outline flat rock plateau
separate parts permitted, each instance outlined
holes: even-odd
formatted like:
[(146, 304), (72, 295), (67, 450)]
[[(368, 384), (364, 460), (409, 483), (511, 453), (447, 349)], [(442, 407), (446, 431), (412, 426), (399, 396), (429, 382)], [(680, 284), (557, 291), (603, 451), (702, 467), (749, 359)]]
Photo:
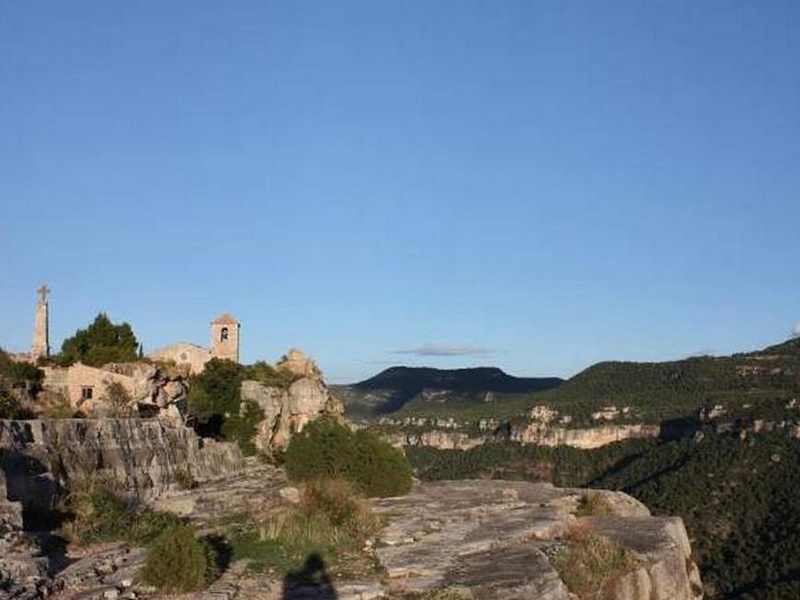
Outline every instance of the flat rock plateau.
[[(678, 517), (652, 517), (645, 506), (625, 494), (610, 491), (556, 488), (549, 484), (488, 480), (416, 483), (408, 496), (370, 501), (385, 525), (363, 550), (365, 569), (329, 573), (335, 592), (314, 588), (285, 592), (281, 576), (249, 572), (244, 561), (235, 561), (207, 591), (183, 597), (205, 600), (332, 600), (411, 599), (440, 600), (460, 598), (477, 600), (504, 599), (581, 600), (588, 598), (631, 600), (699, 600), (703, 590), (683, 523)], [(137, 584), (137, 573), (144, 560), (144, 550), (109, 543), (60, 553), (46, 553), (48, 534), (22, 531), (22, 494), (38, 488), (25, 485), (24, 460), (36, 437), (16, 435), (13, 440), (29, 440), (0, 448), (7, 462), (0, 472), (0, 600), (70, 600), (168, 598)], [(208, 474), (195, 489), (181, 491), (166, 482), (167, 474), (180, 470), (154, 457), (133, 465), (129, 458), (119, 478), (130, 481), (134, 472), (150, 470), (159, 492), (144, 494), (141, 499), (154, 508), (175, 512), (195, 523), (202, 532), (213, 532), (223, 517), (248, 513), (258, 518), (287, 505), (298, 493), (286, 483), (282, 470), (255, 460), (227, 457), (229, 467)], [(595, 590), (575, 592), (559, 556), (599, 539), (626, 554), (626, 566), (601, 582)], [(153, 440), (168, 439), (171, 455), (182, 461), (186, 454), (176, 450), (178, 436), (149, 438), (149, 448), (155, 448)], [(222, 466), (223, 447), (213, 447), (214, 464)], [(47, 479), (48, 473), (32, 472), (32, 479)], [(190, 449), (197, 443), (188, 435)], [(107, 457), (122, 455), (106, 452)]]

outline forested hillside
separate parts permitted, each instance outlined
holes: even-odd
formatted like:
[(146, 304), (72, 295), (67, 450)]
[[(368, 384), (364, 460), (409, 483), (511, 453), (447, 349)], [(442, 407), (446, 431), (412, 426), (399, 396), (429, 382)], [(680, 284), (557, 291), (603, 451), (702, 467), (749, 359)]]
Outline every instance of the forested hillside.
[(497, 478), (548, 481), (560, 486), (583, 486), (622, 490), (641, 500), (656, 514), (682, 516), (687, 526), (709, 600), (795, 600), (800, 597), (800, 496), (797, 492), (797, 483), (800, 479), (800, 441), (784, 433), (748, 434), (705, 434), (668, 443), (651, 440), (629, 440), (590, 451), (564, 447), (551, 448), (513, 444), (487, 444), (467, 451), (408, 448), (407, 453), (421, 479)]
[(719, 357), (703, 356), (677, 361), (652, 363), (604, 362), (592, 366), (552, 390), (535, 394), (533, 403), (548, 405), (573, 415), (575, 425), (588, 424), (592, 412), (609, 405), (632, 407), (629, 419), (650, 423), (659, 423), (666, 420), (684, 417), (705, 407), (721, 404), (731, 411), (747, 410), (755, 405), (763, 405), (766, 411), (782, 405), (800, 391), (800, 339), (795, 339), (756, 352)]
[(490, 442), (467, 451), (411, 447), (406, 450), (421, 479), (494, 478), (551, 481), (557, 485), (599, 487), (622, 490), (642, 500), (655, 514), (680, 515), (687, 525), (709, 600), (796, 600), (800, 593), (800, 462), (800, 339), (793, 339), (763, 350), (724, 357), (698, 357), (663, 363), (604, 362), (590, 367), (556, 388), (532, 394), (528, 405), (543, 405), (572, 416), (571, 426), (593, 426), (592, 412), (608, 406), (631, 407), (619, 419), (662, 425), (660, 439), (622, 441), (593, 450)]

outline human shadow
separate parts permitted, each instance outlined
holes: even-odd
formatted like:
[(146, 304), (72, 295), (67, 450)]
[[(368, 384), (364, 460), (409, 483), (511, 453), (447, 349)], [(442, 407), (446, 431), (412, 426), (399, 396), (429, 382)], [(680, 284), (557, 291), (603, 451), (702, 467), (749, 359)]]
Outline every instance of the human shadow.
[(288, 573), (284, 579), (282, 600), (337, 600), (335, 589), (327, 573), (323, 559), (319, 554), (314, 553), (308, 556), (302, 569)]

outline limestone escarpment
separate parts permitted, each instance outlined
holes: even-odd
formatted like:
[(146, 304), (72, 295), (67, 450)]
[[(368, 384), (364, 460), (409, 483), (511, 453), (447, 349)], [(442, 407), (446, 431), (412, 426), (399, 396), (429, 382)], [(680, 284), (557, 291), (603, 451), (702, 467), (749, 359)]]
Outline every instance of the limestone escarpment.
[(533, 422), (521, 427), (512, 428), (509, 436), (511, 440), (526, 444), (534, 444), (553, 447), (564, 445), (582, 449), (592, 449), (626, 439), (635, 438), (648, 438), (659, 437), (660, 427), (656, 425), (634, 424), (605, 425), (586, 428), (578, 428), (572, 429)]
[(420, 484), (407, 497), (373, 500), (376, 510), (387, 517), (390, 524), (381, 532), (376, 557), (387, 572), (391, 589), (404, 593), (442, 587), (467, 588), (474, 600), (515, 599), (570, 600), (571, 595), (560, 566), (550, 558), (568, 543), (573, 530), (588, 531), (625, 549), (632, 558), (630, 566), (603, 583), (604, 597), (626, 600), (699, 600), (702, 596), (702, 587), (682, 521), (678, 518), (651, 517), (645, 506), (622, 493), (593, 490), (602, 502), (606, 516), (579, 517), (574, 515), (586, 490), (556, 488), (549, 484), (484, 480), (478, 481), (450, 481)]
[(150, 499), (176, 484), (178, 478), (188, 476), (200, 481), (217, 477), (236, 471), (242, 464), (242, 457), (237, 445), (199, 438), (193, 430), (182, 426), (170, 427), (156, 419), (98, 419), (90, 420), (71, 419), (61, 420), (0, 421), (0, 463), (6, 478), (9, 500), (19, 500), (29, 509), (47, 510), (63, 488), (71, 482), (86, 477), (97, 477), (115, 484), (126, 493)]
[(591, 427), (575, 428), (533, 420), (517, 425), (503, 424), (493, 419), (482, 419), (477, 424), (477, 428), (471, 423), (460, 423), (454, 419), (409, 417), (402, 420), (383, 418), (380, 423), (397, 429), (386, 436), (396, 446), (427, 446), (439, 449), (455, 449), (466, 450), (491, 441), (505, 439), (519, 443), (554, 447), (563, 445), (583, 449), (593, 449), (629, 438), (654, 438), (660, 435), (661, 427), (657, 425), (637, 424), (604, 424)]

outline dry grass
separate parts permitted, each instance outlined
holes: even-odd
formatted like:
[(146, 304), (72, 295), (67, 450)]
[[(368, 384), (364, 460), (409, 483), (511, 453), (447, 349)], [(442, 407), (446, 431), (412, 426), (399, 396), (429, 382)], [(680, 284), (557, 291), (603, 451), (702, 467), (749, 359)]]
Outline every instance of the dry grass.
[(603, 493), (591, 490), (587, 490), (581, 497), (578, 502), (578, 506), (576, 510), (575, 515), (579, 517), (584, 516), (613, 516), (615, 513), (612, 506)]
[(582, 598), (605, 598), (605, 595), (597, 596), (598, 592), (602, 593), (618, 577), (637, 568), (638, 562), (632, 553), (606, 538), (596, 534), (585, 527), (573, 527), (564, 540), (563, 544), (553, 549), (548, 553), (550, 561), (570, 591)]

